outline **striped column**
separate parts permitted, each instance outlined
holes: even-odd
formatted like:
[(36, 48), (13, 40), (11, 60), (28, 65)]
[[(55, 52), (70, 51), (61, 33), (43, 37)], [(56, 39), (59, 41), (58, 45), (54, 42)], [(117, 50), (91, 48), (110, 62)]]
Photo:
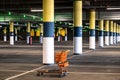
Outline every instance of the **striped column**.
[(116, 44), (116, 23), (114, 23), (114, 28), (113, 39), (113, 43)]
[(94, 50), (95, 48), (95, 10), (93, 8), (90, 12), (90, 26), (89, 39), (89, 49), (90, 49)]
[(65, 28), (65, 41), (67, 41), (67, 28)]
[(73, 40), (74, 46), (74, 50), (73, 48), (74, 54), (78, 55), (81, 54), (82, 54), (82, 0), (75, 0), (74, 3), (74, 36)]
[(42, 45), (43, 41), (43, 24), (40, 24), (40, 42)]
[(108, 46), (109, 44), (109, 21), (107, 19), (105, 22), (105, 45)]
[(59, 28), (58, 31), (58, 42), (62, 41), (61, 40), (61, 36), (60, 31), (61, 28)]
[(113, 21), (110, 21), (110, 45), (114, 44), (113, 43)]
[(118, 44), (118, 25), (117, 23), (116, 30), (116, 41)]
[(103, 47), (104, 46), (103, 37), (103, 24), (104, 26), (103, 22), (104, 24), (103, 20), (100, 20), (99, 23), (99, 47)]
[(15, 41), (18, 41), (17, 29), (17, 26), (15, 29)]
[(6, 32), (7, 34), (6, 28), (5, 26), (3, 31), (4, 33), (4, 42), (8, 41), (7, 40), (7, 36)]
[(27, 25), (27, 44), (30, 44), (30, 40), (29, 42), (30, 36), (30, 22), (28, 22)]
[(118, 33), (119, 39), (118, 37), (118, 42), (120, 42), (120, 24), (118, 27)]
[(43, 21), (44, 25), (43, 30), (44, 34), (43, 32), (43, 64), (54, 64), (54, 0), (43, 0)]
[(10, 22), (10, 45), (14, 45), (14, 23), (12, 22)]

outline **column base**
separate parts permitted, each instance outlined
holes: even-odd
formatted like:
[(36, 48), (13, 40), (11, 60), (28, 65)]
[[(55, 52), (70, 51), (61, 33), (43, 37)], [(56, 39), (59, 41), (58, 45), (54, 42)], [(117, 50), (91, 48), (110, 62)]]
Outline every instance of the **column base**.
[(82, 55), (82, 53), (74, 53), (74, 55)]
[(43, 65), (54, 65), (54, 63), (48, 63), (50, 64), (46, 63), (43, 63)]
[(89, 50), (94, 50), (96, 49), (89, 48)]

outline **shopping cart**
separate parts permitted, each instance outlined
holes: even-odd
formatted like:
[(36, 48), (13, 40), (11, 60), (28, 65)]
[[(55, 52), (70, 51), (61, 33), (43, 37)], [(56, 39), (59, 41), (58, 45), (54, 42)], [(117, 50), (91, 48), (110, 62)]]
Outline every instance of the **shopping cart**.
[(55, 70), (53, 69), (42, 69), (37, 71), (37, 76), (41, 76), (45, 74), (43, 73), (59, 73), (59, 76), (62, 77), (67, 75), (67, 68), (65, 67), (69, 66), (69, 64), (67, 60), (68, 52), (71, 50), (65, 50), (67, 51), (56, 52), (55, 55), (55, 61), (58, 67), (57, 71), (55, 68)]

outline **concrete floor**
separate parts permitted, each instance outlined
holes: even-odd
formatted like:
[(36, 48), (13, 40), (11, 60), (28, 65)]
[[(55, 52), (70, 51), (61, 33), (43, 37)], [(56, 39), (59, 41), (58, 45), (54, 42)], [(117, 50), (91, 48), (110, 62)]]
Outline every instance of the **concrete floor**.
[(73, 55), (73, 46), (72, 41), (64, 42), (55, 42), (55, 52), (63, 50), (71, 50), (68, 57), (68, 60), (70, 64), (68, 68), (68, 75), (62, 78), (60, 78), (59, 79), (58, 74), (53, 74), (47, 73), (43, 76), (36, 76), (37, 73), (36, 70), (41, 69), (47, 68), (51, 69), (53, 68), (57, 68), (57, 66), (55, 65), (42, 65), (42, 45), (37, 43), (35, 43), (32, 45), (26, 45), (26, 43), (21, 41), (20, 42), (16, 42), (14, 46), (10, 46), (8, 41), (5, 43), (1, 41), (0, 44), (0, 80), (48, 80), (46, 79), (53, 80), (93, 80), (120, 80), (120, 44), (109, 46), (105, 46), (104, 48), (100, 48), (96, 45), (97, 46), (96, 50), (89, 50), (88, 47), (88, 43), (83, 43), (83, 55)]

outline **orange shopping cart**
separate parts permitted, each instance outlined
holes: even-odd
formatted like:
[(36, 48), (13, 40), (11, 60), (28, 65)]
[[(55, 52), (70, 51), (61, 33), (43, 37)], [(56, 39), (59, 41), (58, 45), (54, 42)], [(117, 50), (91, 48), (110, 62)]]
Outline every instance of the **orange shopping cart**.
[(56, 70), (46, 69), (42, 69), (37, 71), (37, 76), (41, 76), (45, 74), (43, 73), (59, 73), (60, 75), (58, 76), (62, 77), (67, 75), (67, 68), (65, 67), (69, 66), (69, 64), (67, 60), (68, 52), (71, 50), (65, 50), (67, 51), (56, 52), (55, 55), (55, 61), (58, 67), (58, 69)]

